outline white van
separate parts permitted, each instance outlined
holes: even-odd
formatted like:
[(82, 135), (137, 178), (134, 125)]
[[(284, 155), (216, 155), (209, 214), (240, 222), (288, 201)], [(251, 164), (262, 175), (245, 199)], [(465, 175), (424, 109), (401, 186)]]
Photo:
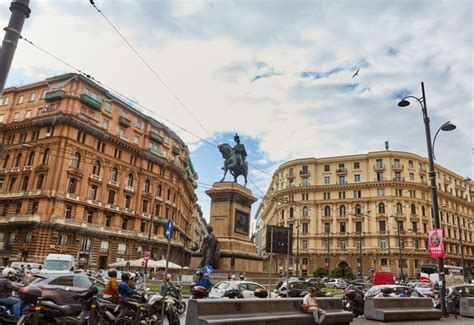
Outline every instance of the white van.
[(45, 272), (49, 274), (54, 273), (68, 273), (74, 270), (75, 262), (73, 255), (61, 254), (49, 254), (45, 260), (44, 265)]

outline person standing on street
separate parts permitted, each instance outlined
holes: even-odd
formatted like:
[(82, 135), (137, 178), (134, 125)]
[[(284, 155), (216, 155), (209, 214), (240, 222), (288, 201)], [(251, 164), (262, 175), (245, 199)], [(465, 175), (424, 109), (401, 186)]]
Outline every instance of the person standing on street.
[(20, 287), (13, 285), (12, 280), (16, 275), (15, 269), (7, 267), (2, 272), (2, 276), (0, 279), (0, 303), (6, 304), (11, 306), (11, 311), (14, 316), (19, 317), (21, 316), (21, 299), (12, 296), (12, 291), (18, 291)]
[(316, 296), (316, 292), (317, 294), (316, 288), (312, 287), (309, 292), (303, 299), (303, 311), (309, 313), (313, 313), (313, 316), (316, 324), (321, 324), (323, 321), (325, 317), (326, 312), (323, 310), (319, 308), (319, 304), (317, 301)]

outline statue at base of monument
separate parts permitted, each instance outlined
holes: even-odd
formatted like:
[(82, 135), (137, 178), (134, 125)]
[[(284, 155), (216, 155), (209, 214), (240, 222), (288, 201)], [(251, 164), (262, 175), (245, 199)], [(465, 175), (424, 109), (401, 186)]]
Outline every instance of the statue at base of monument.
[(219, 145), (218, 148), (222, 155), (225, 160), (223, 169), (224, 171), (224, 175), (220, 182), (223, 182), (228, 170), (234, 178), (234, 182), (237, 182), (237, 178), (241, 175), (244, 176), (245, 182), (244, 187), (247, 183), (248, 165), (246, 160), (247, 154), (246, 150), (244, 145), (240, 143), (240, 138), (237, 134), (233, 137), (236, 144), (233, 148), (227, 143)]
[(208, 228), (208, 234), (203, 240), (201, 248), (202, 259), (198, 267), (202, 268), (208, 265), (212, 266), (214, 269), (217, 268), (217, 264), (220, 254), (218, 248), (218, 241), (216, 237), (213, 233), (213, 229), (210, 225)]

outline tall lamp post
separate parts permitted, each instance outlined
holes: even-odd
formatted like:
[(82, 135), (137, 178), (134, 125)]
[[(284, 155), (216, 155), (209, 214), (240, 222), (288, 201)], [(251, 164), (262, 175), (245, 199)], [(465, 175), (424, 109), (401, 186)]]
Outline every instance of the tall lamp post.
[[(433, 147), (431, 139), (430, 122), (427, 111), (426, 98), (424, 86), (424, 82), (421, 82), (422, 97), (418, 98), (413, 96), (408, 96), (402, 99), (398, 104), (399, 107), (406, 107), (410, 105), (409, 99), (415, 99), (420, 104), (422, 111), (425, 130), (429, 167), (429, 173), (432, 201), (433, 215), (436, 229), (440, 229), (440, 223), (438, 201), (436, 182), (436, 174), (434, 168)], [(444, 262), (442, 256), (437, 260), (441, 284), (440, 289), (440, 302), (443, 315), (447, 315), (445, 300), (445, 287), (444, 266)], [(444, 128), (440, 129), (444, 131), (450, 131), (455, 129), (456, 127), (449, 122)]]

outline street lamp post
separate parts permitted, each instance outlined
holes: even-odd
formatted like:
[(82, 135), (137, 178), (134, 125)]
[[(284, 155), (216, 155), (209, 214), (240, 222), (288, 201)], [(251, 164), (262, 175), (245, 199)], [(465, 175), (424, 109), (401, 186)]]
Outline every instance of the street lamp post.
[(396, 221), (397, 225), (397, 235), (398, 241), (399, 255), (399, 259), (400, 281), (406, 282), (404, 280), (403, 268), (402, 257), (402, 253), (400, 227), (400, 223), (397, 219)]
[[(401, 100), (398, 104), (399, 107), (405, 107), (410, 105), (409, 98), (417, 100), (421, 107), (424, 121), (429, 167), (429, 173), (432, 201), (433, 215), (436, 229), (440, 229), (440, 223), (437, 191), (436, 182), (436, 174), (434, 168), (433, 147), (431, 139), (430, 122), (427, 111), (426, 98), (424, 85), (421, 81), (422, 97), (418, 98), (413, 96), (408, 96)], [(438, 260), (438, 268), (441, 282), (440, 291), (440, 302), (443, 315), (447, 315), (445, 300), (445, 287), (444, 266), (444, 262), (441, 256)], [(449, 127), (443, 131), (450, 131), (455, 128)]]
[(298, 218), (295, 222), (296, 224), (297, 237), (296, 240), (296, 277), (299, 277), (299, 231), (300, 223)]

